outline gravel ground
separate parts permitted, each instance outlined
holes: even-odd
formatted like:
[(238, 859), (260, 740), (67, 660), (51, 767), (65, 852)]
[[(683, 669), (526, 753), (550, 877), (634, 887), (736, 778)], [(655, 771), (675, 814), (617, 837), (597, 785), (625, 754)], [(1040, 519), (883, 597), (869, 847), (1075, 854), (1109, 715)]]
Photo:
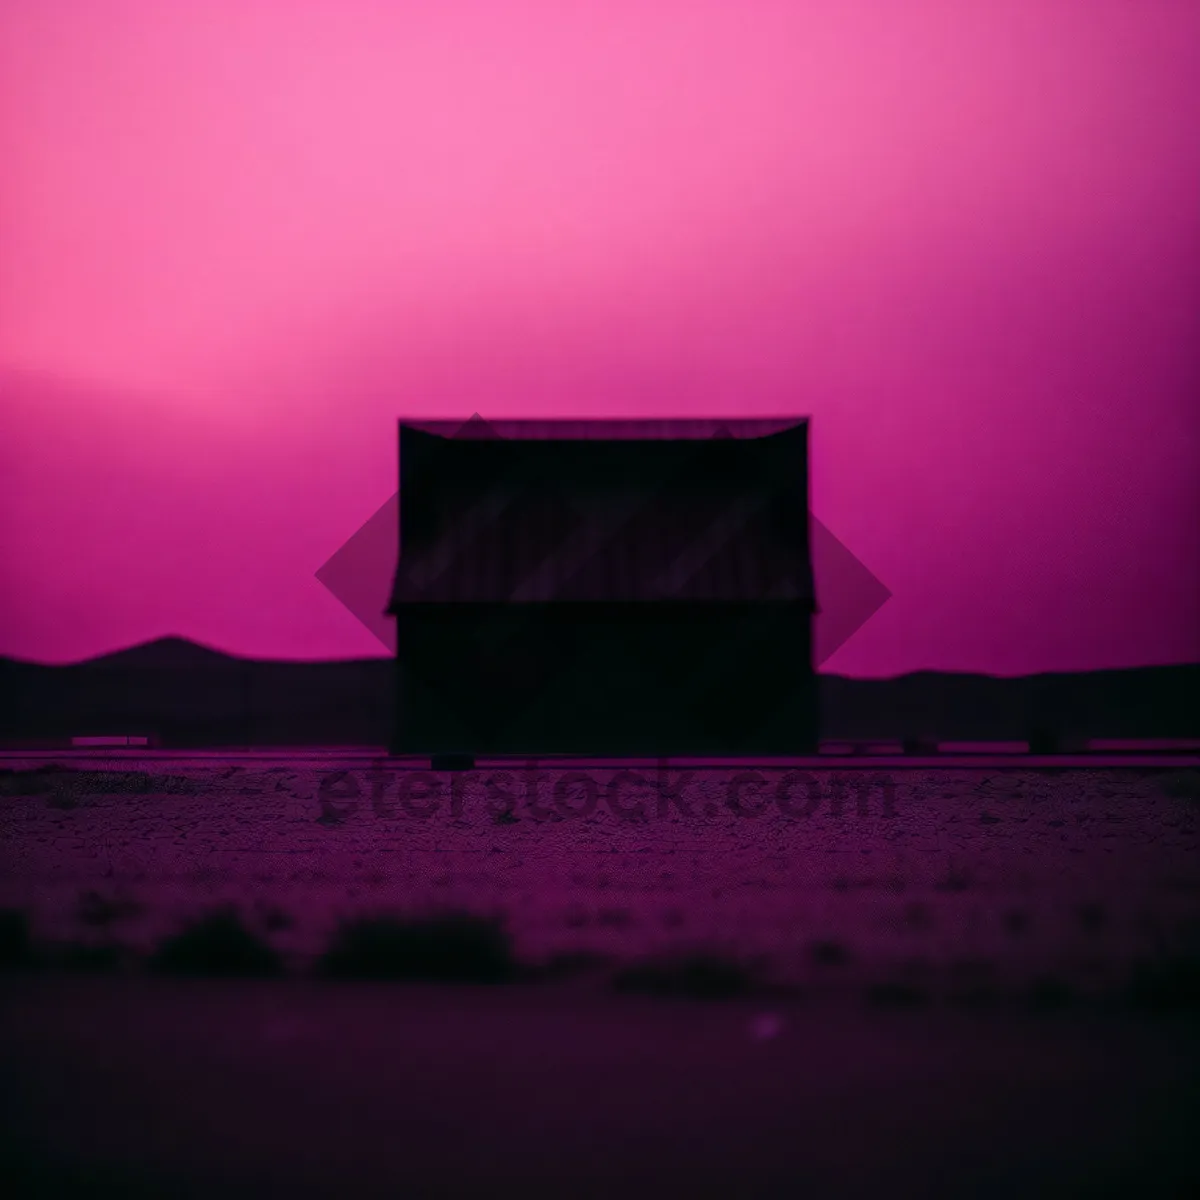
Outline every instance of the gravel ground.
[(92, 976), (33, 970), (0, 974), (0, 1183), (4, 1196), (416, 1196), (522, 1195), (1183, 1197), (1200, 1194), (1191, 1115), (1200, 1109), (1200, 1034), (1194, 969), (1177, 991), (1193, 1012), (1147, 1014), (1118, 1002), (1139, 962), (1197, 962), (1200, 937), (1197, 776), (1132, 770), (847, 773), (701, 772), (645, 786), (606, 770), (572, 782), (550, 773), (530, 795), (523, 780), (478, 773), (440, 780), (384, 771), (333, 778), (311, 762), (271, 768), (211, 761), (201, 766), (123, 763), (119, 772), (9, 770), (0, 774), (0, 905), (29, 915), (37, 947), (116, 944), (145, 953), (187, 918), (229, 902), (298, 969), (312, 964), (341, 918), (361, 913), (457, 908), (504, 917), (523, 959), (594, 953), (619, 963), (689, 949), (755, 958), (791, 991), (709, 1004), (616, 994), (587, 976), (555, 986), (490, 988), (160, 979), (137, 973)]
[[(483, 770), (452, 779), (366, 769), (336, 778), (299, 759), (290, 767), (122, 763), (120, 772), (22, 771), (16, 762), (0, 779), (0, 905), (28, 912), (40, 942), (113, 942), (146, 951), (185, 918), (231, 902), (299, 968), (312, 961), (345, 916), (376, 911), (457, 907), (504, 916), (523, 957), (587, 953), (624, 960), (696, 947), (761, 959), (774, 976), (814, 992), (854, 992), (900, 977), (932, 996), (1059, 984), (1084, 997), (1117, 988), (1140, 959), (1195, 954), (1200, 948), (1199, 819), (1195, 774), (1129, 770), (935, 770), (881, 774), (823, 771), (804, 777), (769, 769), (738, 781), (729, 770), (670, 776), (665, 789), (598, 770), (573, 782), (549, 771), (531, 796), (521, 774), (505, 779)], [(512, 813), (496, 816), (501, 792), (512, 798)]]

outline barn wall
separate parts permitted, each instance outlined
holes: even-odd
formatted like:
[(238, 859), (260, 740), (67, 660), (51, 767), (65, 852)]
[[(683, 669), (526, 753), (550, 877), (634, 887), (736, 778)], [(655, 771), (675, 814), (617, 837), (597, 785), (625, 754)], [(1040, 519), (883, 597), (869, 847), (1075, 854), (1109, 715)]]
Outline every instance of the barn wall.
[(663, 604), (635, 605), (572, 604), (524, 605), (412, 605), (400, 614), (398, 630), (396, 752), (669, 754), (795, 753), (816, 748), (817, 696), (811, 649), (811, 614), (800, 605)]

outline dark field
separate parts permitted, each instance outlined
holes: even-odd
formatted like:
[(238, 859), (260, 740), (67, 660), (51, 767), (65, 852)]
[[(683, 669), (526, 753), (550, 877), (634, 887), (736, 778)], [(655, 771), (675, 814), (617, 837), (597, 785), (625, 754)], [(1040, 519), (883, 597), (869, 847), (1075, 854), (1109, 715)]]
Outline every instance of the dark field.
[(228, 905), (296, 971), (311, 967), (347, 917), (454, 909), (503, 920), (521, 962), (585, 955), (624, 964), (652, 956), (705, 952), (752, 959), (773, 981), (831, 994), (901, 981), (938, 995), (970, 989), (1006, 995), (1054, 981), (1083, 996), (1119, 989), (1143, 960), (1172, 961), (1200, 951), (1200, 792), (1197, 772), (1152, 770), (824, 771), (802, 775), (767, 769), (741, 778), (729, 770), (618, 778), (611, 769), (573, 778), (548, 769), (532, 788), (524, 771), (435, 776), (361, 764), (238, 765), (214, 759), (200, 765), (119, 763), (119, 769), (24, 769), (14, 761), (0, 778), (0, 905), (28, 915), (33, 942), (46, 949), (100, 945), (143, 958), (184, 921)]
[(775, 1196), (1184, 1197), (1200, 1183), (1191, 1118), (1200, 1099), (1200, 1033), (1194, 1024), (1126, 1018), (850, 1012), (781, 1004), (671, 1002), (544, 989), (427, 988), (382, 985), (92, 979), (73, 982), (33, 977), (0, 985), (0, 1039), (5, 1095), (5, 1195), (222, 1196)]
[[(522, 779), (441, 776), (441, 792), (368, 767), (335, 780), (313, 762), (273, 768), (216, 761), (188, 768), (121, 762), (119, 771), (24, 770), (14, 761), (0, 778), (0, 906), (9, 909), (0, 948), (13, 968), (0, 983), (8, 1194), (469, 1195), (521, 1186), (525, 1194), (1185, 1196), (1199, 1180), (1187, 1149), (1200, 1078), (1200, 892), (1197, 773), (1154, 770), (819, 772), (807, 779), (766, 771), (734, 788), (728, 770), (613, 790), (611, 770), (561, 784), (553, 772), (528, 796)], [(216, 958), (165, 943), (189, 921), (224, 908)], [(335, 978), (241, 980), (154, 978), (154, 972), (227, 969)], [(391, 976), (461, 978), (459, 986), (353, 981), (385, 959)], [(468, 926), (412, 925), (412, 917), (465, 912)], [(346, 920), (392, 915), (357, 935), (347, 952)]]

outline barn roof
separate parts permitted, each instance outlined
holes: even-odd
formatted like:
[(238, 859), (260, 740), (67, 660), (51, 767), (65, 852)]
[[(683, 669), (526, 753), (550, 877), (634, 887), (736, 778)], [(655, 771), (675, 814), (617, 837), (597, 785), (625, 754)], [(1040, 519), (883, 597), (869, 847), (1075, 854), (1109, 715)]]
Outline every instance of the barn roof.
[(638, 439), (702, 439), (728, 435), (734, 438), (758, 438), (796, 428), (807, 423), (806, 417), (671, 419), (620, 418), (529, 419), (484, 420), (476, 414), (466, 421), (407, 419), (401, 422), (401, 426), (450, 438), (479, 439), (494, 438), (515, 439), (621, 440)]
[[(497, 422), (459, 434), (461, 423), (404, 423), (404, 427), (428, 434), (447, 447), (464, 440), (626, 442), (615, 457), (598, 444), (584, 453), (523, 456), (519, 446), (500, 448), (501, 473), (482, 482), (451, 467), (456, 450), (440, 462), (431, 457), (420, 485), (401, 486), (401, 522), (405, 530), (405, 508), (421, 509), (430, 533), (422, 538), (404, 533), (389, 612), (410, 603), (687, 600), (704, 601), (815, 600), (808, 546), (806, 462), (794, 461), (789, 488), (757, 486), (754, 460), (730, 472), (728, 455), (681, 459), (627, 444), (636, 441), (766, 438), (802, 425), (795, 418), (760, 421)], [(671, 465), (656, 478), (643, 470), (656, 463)], [(632, 474), (614, 477), (608, 469), (618, 462)], [(546, 469), (565, 460), (568, 469)]]

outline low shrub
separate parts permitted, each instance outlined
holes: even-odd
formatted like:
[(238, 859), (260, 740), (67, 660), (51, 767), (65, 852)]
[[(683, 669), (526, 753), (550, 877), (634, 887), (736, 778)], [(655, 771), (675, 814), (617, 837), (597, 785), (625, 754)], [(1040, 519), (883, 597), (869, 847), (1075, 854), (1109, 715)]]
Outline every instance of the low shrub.
[(462, 912), (452, 912), (412, 918), (383, 914), (354, 919), (341, 925), (317, 967), (318, 974), (326, 978), (425, 982), (490, 983), (512, 981), (519, 973), (508, 934), (502, 922)]
[(706, 999), (731, 998), (749, 993), (757, 982), (753, 971), (744, 963), (712, 954), (696, 953), (642, 961), (623, 968), (613, 978), (613, 985), (618, 991), (672, 997)]
[(0, 969), (22, 968), (37, 965), (37, 956), (33, 946), (27, 914), (20, 910), (6, 909), (0, 911)]
[(238, 977), (278, 975), (282, 970), (282, 963), (275, 949), (246, 927), (235, 908), (225, 907), (214, 911), (189, 924), (163, 941), (150, 960), (150, 968), (160, 973), (173, 975)]

